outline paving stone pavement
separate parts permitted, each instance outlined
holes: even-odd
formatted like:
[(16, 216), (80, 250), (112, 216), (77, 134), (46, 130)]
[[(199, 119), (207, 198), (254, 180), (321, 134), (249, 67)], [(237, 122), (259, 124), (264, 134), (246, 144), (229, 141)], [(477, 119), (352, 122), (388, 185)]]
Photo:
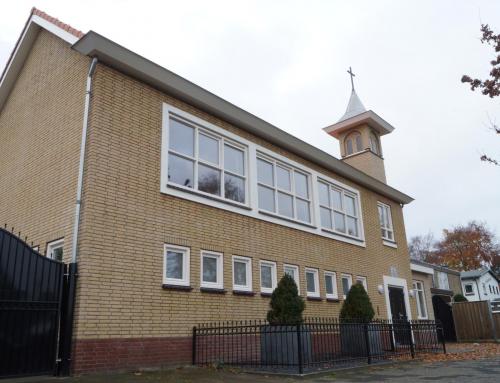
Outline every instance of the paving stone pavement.
[(374, 367), (367, 367), (302, 377), (287, 377), (272, 375), (239, 373), (197, 368), (184, 368), (151, 372), (99, 375), (65, 378), (30, 378), (2, 380), (2, 383), (138, 383), (290, 383), (294, 382), (315, 383), (338, 383), (361, 382), (365, 383), (378, 382), (451, 382), (458, 383), (465, 382), (469, 383), (500, 382), (500, 355), (498, 357), (476, 360), (445, 361), (432, 363), (414, 362), (400, 363)]

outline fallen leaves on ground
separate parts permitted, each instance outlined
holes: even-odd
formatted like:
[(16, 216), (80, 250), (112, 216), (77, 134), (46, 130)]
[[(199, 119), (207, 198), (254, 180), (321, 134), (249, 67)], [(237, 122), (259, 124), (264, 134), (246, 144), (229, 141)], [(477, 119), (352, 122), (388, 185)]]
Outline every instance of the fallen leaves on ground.
[(475, 360), (500, 356), (500, 343), (456, 343), (454, 344), (446, 344), (448, 354), (440, 353), (419, 354), (417, 358), (425, 362), (453, 361), (458, 360)]

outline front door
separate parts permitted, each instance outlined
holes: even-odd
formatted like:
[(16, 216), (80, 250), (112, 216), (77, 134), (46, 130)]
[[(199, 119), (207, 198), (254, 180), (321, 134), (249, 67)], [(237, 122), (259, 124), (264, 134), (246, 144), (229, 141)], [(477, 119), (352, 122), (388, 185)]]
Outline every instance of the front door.
[(394, 339), (396, 344), (408, 344), (408, 338), (407, 323), (406, 325), (407, 318), (405, 301), (404, 296), (404, 292), (403, 288), (390, 286), (388, 289), (389, 291), (389, 297), (391, 313), (393, 323)]

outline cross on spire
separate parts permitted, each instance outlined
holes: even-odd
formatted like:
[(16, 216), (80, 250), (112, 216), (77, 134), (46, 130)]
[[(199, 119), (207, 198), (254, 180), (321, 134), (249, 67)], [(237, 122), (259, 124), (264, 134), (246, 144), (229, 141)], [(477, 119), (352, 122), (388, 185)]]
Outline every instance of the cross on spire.
[(352, 91), (354, 91), (354, 82), (353, 77), (354, 79), (355, 75), (352, 70), (350, 66), (349, 68), (350, 69), (346, 72), (349, 73), (351, 80)]

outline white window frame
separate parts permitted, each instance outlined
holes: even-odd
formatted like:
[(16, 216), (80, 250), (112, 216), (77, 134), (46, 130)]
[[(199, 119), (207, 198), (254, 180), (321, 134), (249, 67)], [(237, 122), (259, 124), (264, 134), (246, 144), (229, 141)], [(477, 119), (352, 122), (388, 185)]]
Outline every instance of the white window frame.
[(367, 277), (358, 275), (355, 278), (356, 283), (361, 282), (366, 292), (367, 291), (368, 293), (367, 284)]
[[(233, 255), (232, 260), (232, 269), (233, 291), (237, 291), (252, 292), (252, 259), (248, 257), (239, 256)], [(234, 265), (236, 261), (246, 264), (246, 277), (247, 285), (237, 285), (235, 282), (235, 270)]]
[[(213, 207), (278, 225), (295, 229), (364, 248), (366, 247), (363, 220), (362, 202), (359, 190), (289, 158), (238, 135), (167, 103), (163, 103), (162, 130), (160, 188), (161, 193), (208, 206)], [(246, 170), (245, 175), (247, 179), (245, 205), (234, 201), (216, 196), (209, 193), (199, 192), (193, 189), (174, 184), (168, 183), (169, 120), (171, 115), (187, 121), (215, 134), (226, 138), (234, 143), (247, 147), (247, 156), (245, 164)], [(310, 176), (309, 181), (311, 223), (293, 220), (286, 217), (259, 210), (258, 205), (257, 164), (257, 153), (271, 158)], [(319, 209), (317, 185), (318, 178), (322, 180), (342, 188), (356, 195), (358, 200), (359, 230), (359, 238), (351, 237), (332, 231), (323, 230), (319, 222)]]
[(299, 296), (300, 294), (300, 283), (299, 266), (291, 264), (284, 264), (283, 267), (283, 274), (287, 274), (285, 272), (285, 268), (289, 268), (294, 270), (294, 274), (293, 278), (297, 286)]
[[(472, 283), (465, 283), (464, 286), (464, 292), (465, 296), (470, 296), (475, 294), (474, 289), (474, 284)], [(466, 288), (468, 286), (472, 287), (471, 288), (471, 292), (469, 293), (467, 293)]]
[[(46, 256), (51, 259), (55, 260), (53, 256), (53, 251), (57, 249), (62, 248), (64, 249), (64, 238), (60, 238), (62, 239), (55, 240), (47, 243), (46, 252)], [(64, 250), (63, 252), (63, 257), (64, 255)]]
[(348, 279), (349, 292), (350, 290), (353, 282), (352, 275), (350, 274), (345, 273), (341, 273), (341, 285), (342, 289), (343, 299), (345, 300), (347, 296), (347, 294), (344, 294), (343, 286), (343, 282), (342, 281), (344, 278)]
[[(305, 270), (305, 281), (306, 283), (305, 288), (307, 297), (318, 298), (320, 297), (319, 275), (319, 270), (315, 268), (306, 267)], [(310, 292), (308, 291), (307, 280), (307, 274), (311, 272), (314, 276), (314, 286), (315, 290), (314, 292)]]
[[(167, 244), (165, 244), (164, 247), (163, 272), (163, 284), (167, 285), (180, 286), (190, 286), (190, 248), (182, 246)], [(181, 279), (167, 278), (166, 274), (167, 268), (167, 253), (169, 249), (176, 252), (181, 252), (183, 255), (183, 276)]]
[[(449, 280), (448, 275), (447, 273), (441, 271), (437, 271), (436, 273), (437, 283), (439, 289), (448, 290), (450, 290), (449, 284)], [(446, 276), (446, 286), (442, 286), (441, 281), (440, 275), (442, 275)]]
[[(170, 120), (173, 119), (194, 129), (194, 151), (193, 156), (187, 155), (176, 151), (167, 146), (167, 161), (170, 154), (191, 161), (194, 167), (193, 178), (193, 188), (168, 181), (168, 163), (167, 166), (167, 184), (172, 187), (178, 188), (205, 196), (208, 198), (213, 198), (227, 203), (244, 206), (248, 206), (249, 202), (248, 171), (248, 150), (247, 146), (233, 139), (228, 138), (220, 133), (215, 132), (204, 126), (192, 121), (185, 117), (172, 114), (173, 115), (169, 115), (168, 122), (167, 135), (170, 131)], [(220, 175), (220, 195), (213, 194), (199, 190), (198, 179), (199, 166), (200, 164), (211, 169), (218, 171)], [(224, 179), (225, 173), (244, 180), (245, 202), (239, 202), (225, 197), (225, 184)], [(224, 162), (225, 146), (227, 145), (243, 152), (244, 164), (243, 175), (225, 169)], [(203, 135), (218, 141), (218, 164), (214, 164), (201, 158), (199, 154), (199, 135)]]
[[(273, 292), (277, 285), (277, 267), (276, 262), (272, 261), (260, 260), (259, 265), (259, 276), (261, 293), (267, 294), (271, 294)], [(262, 284), (262, 266), (264, 265), (271, 266), (272, 271), (271, 269), (272, 288), (263, 287)]]
[[(390, 205), (385, 204), (381, 202), (377, 202), (377, 210), (379, 218), (379, 221), (381, 229), (381, 236), (383, 240), (388, 242), (395, 243), (394, 231), (393, 226), (392, 213)], [(384, 222), (381, 218), (381, 208), (382, 210), (382, 218), (385, 211), (386, 215), (387, 213), (387, 218), (388, 222)], [(388, 237), (391, 232), (392, 238)]]
[[(223, 253), (205, 250), (201, 250), (200, 255), (200, 287), (204, 288), (213, 289), (223, 289), (224, 284), (223, 283)], [(212, 258), (216, 260), (216, 282), (207, 282), (203, 280), (203, 260), (205, 257)]]
[[(268, 163), (272, 165), (273, 173), (273, 185), (266, 184), (258, 181), (258, 173), (257, 176), (257, 189), (260, 186), (272, 190), (274, 195), (274, 211), (269, 211), (259, 207), (259, 211), (265, 214), (272, 214), (284, 219), (295, 221), (302, 224), (311, 225), (313, 224), (313, 207), (311, 181), (311, 174), (296, 168), (286, 163), (279, 161), (274, 158), (257, 152), (257, 162), (260, 160)], [(284, 194), (292, 198), (292, 217), (280, 214), (278, 210), (278, 193)], [(277, 167), (287, 170), (290, 175), (291, 190), (288, 190), (280, 188), (277, 183)], [(308, 193), (308, 197), (305, 198), (296, 194), (295, 178), (296, 172), (306, 177)], [(309, 207), (309, 221), (303, 221), (298, 218), (297, 203), (297, 199), (306, 202)]]
[[(325, 285), (325, 295), (327, 299), (338, 299), (338, 290), (336, 277), (336, 273), (334, 272), (328, 271), (324, 271)], [(326, 279), (327, 277), (332, 278), (332, 283), (333, 293), (328, 293), (326, 289), (327, 283), (326, 284)]]
[[(329, 211), (332, 228), (324, 227), (321, 221), (321, 213), (318, 218), (320, 227), (325, 231), (335, 233), (339, 235), (356, 239), (363, 239), (363, 228), (362, 223), (360, 199), (358, 194), (321, 178), (317, 182), (328, 186), (329, 206), (322, 204), (319, 197), (319, 186), (318, 189), (318, 201), (319, 209), (323, 208)], [(344, 218), (345, 232), (335, 229), (334, 213), (342, 214)], [(347, 217), (354, 219), (356, 222), (358, 235), (356, 236), (348, 234)], [(350, 197), (354, 199), (355, 205), (356, 215), (348, 214), (346, 210), (346, 197)], [(340, 209), (335, 208), (333, 200), (333, 196), (334, 190), (340, 193), (342, 202), (342, 208)]]
[[(414, 282), (413, 280), (413, 288), (415, 292), (415, 295), (417, 307), (417, 311), (418, 319), (428, 319), (428, 311), (425, 292), (424, 285), (423, 281), (419, 281), (415, 280)], [(420, 301), (420, 297), (419, 292), (423, 293), (422, 294), (423, 304), (425, 312), (424, 316), (421, 311)]]

